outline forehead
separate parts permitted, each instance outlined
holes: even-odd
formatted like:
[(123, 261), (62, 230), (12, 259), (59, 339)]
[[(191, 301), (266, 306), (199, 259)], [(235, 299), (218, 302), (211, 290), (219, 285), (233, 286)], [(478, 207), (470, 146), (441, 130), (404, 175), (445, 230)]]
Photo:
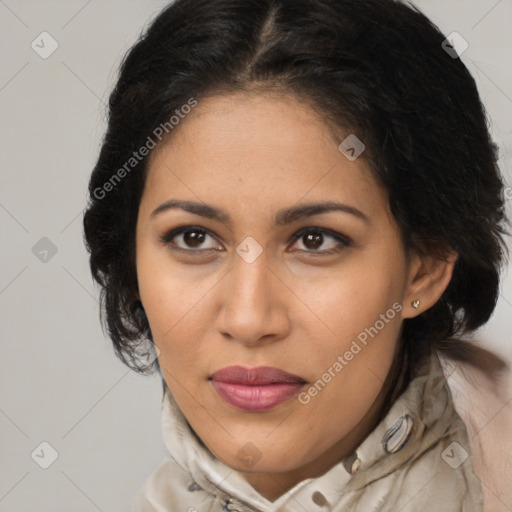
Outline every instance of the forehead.
[[(334, 135), (319, 110), (295, 95), (275, 92), (259, 93), (253, 92), (211, 96), (199, 100), (198, 104), (183, 120), (169, 139), (170, 145), (177, 149), (182, 145), (215, 143), (216, 149), (221, 152), (227, 147), (230, 152), (243, 151), (269, 151), (276, 157), (281, 153), (284, 158), (291, 158), (290, 150), (299, 157), (304, 152), (319, 149), (319, 145), (338, 145), (340, 136)], [(171, 143), (174, 137), (175, 144)]]
[(214, 96), (199, 101), (197, 106), (182, 121), (170, 137), (156, 148), (151, 156), (145, 194), (149, 195), (152, 203), (178, 196), (198, 199), (211, 203), (213, 199), (226, 204), (252, 205), (254, 211), (271, 211), (303, 201), (342, 200), (349, 202), (356, 208), (370, 210), (386, 206), (386, 194), (376, 183), (364, 158), (360, 157), (351, 162), (338, 148), (343, 136), (338, 140), (319, 112), (295, 96), (274, 94), (250, 94), (240, 93), (229, 96)]

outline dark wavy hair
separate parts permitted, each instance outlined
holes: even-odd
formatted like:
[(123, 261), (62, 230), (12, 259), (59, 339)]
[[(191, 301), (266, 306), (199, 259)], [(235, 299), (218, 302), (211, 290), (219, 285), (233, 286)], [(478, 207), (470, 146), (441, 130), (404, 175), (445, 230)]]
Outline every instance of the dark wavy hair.
[[(441, 258), (449, 248), (459, 253), (451, 282), (437, 304), (417, 317), (404, 320), (399, 361), (411, 368), (433, 347), (457, 360), (492, 366), (498, 358), (468, 341), (469, 334), (488, 320), (497, 303), (501, 267), (506, 253), (503, 183), (497, 163), (497, 149), (489, 135), (486, 113), (478, 94), (475, 81), (461, 60), (442, 47), (446, 36), (415, 7), (396, 0), (176, 0), (157, 16), (125, 56), (108, 107), (108, 127), (89, 184), (90, 199), (84, 217), (84, 232), (93, 277), (101, 287), (101, 315), (118, 357), (136, 372), (147, 373), (160, 369), (157, 359), (152, 365), (142, 365), (136, 351), (143, 340), (152, 340), (150, 327), (139, 298), (135, 261), (135, 231), (138, 209), (145, 182), (149, 155), (136, 151), (155, 139), (155, 128), (166, 126), (166, 137), (172, 137), (168, 120), (193, 98), (199, 102), (207, 96), (247, 91), (256, 92), (275, 91), (293, 95), (322, 113), (327, 124), (340, 133), (354, 133), (367, 147), (363, 154), (379, 184), (386, 188), (392, 213), (401, 228), (407, 250), (435, 251)], [(396, 394), (405, 388), (409, 377), (394, 387)]]

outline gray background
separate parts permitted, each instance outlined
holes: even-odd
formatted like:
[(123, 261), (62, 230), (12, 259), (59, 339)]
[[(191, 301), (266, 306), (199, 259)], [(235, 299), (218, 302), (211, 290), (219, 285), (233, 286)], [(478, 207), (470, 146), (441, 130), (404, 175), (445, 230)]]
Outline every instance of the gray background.
[[(151, 18), (168, 2), (161, 0), (96, 0), (44, 1), (0, 0), (0, 118), (1, 162), (0, 217), (2, 250), (0, 254), (0, 511), (133, 511), (133, 498), (140, 485), (166, 454), (160, 431), (161, 384), (158, 377), (141, 377), (121, 364), (101, 330), (98, 319), (97, 291), (89, 274), (87, 256), (82, 241), (81, 215), (86, 202), (86, 187), (105, 127), (104, 105), (114, 82), (119, 61)], [(501, 149), (502, 167), (512, 185), (512, 0), (418, 0), (414, 1), (446, 34), (457, 31), (470, 43), (462, 58), (474, 75), (491, 118), (491, 130)], [(479, 334), (486, 345), (512, 361), (512, 279), (505, 276), (498, 308), (490, 323)], [(30, 45), (45, 30), (58, 42), (58, 49), (44, 60)], [(39, 448), (44, 440), (58, 452), (58, 458), (45, 470), (30, 456), (35, 450), (48, 458), (49, 450)], [(50, 39), (45, 39), (45, 52), (50, 48)]]

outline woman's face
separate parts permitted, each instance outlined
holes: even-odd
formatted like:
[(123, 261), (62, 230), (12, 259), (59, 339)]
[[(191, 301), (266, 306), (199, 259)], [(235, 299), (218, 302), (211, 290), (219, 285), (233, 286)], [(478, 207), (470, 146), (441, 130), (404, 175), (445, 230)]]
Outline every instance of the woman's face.
[[(349, 453), (362, 438), (391, 364), (404, 315), (408, 309), (410, 272), (398, 227), (389, 210), (385, 191), (376, 184), (363, 158), (351, 160), (342, 153), (319, 114), (292, 96), (239, 94), (205, 99), (176, 127), (169, 141), (154, 150), (139, 212), (136, 237), (137, 267), (140, 297), (147, 315), (166, 383), (193, 429), (215, 456), (234, 469), (252, 474), (253, 483), (263, 473), (279, 473), (283, 483), (287, 474), (320, 473)], [(185, 202), (195, 210), (170, 205), (170, 201)]]

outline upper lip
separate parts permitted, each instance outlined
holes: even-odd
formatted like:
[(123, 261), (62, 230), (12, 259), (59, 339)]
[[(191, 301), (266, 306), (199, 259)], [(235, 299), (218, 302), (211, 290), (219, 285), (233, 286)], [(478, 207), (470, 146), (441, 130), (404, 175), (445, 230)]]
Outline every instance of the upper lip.
[(234, 384), (255, 385), (267, 385), (275, 383), (305, 383), (304, 379), (296, 375), (291, 374), (278, 368), (265, 366), (253, 368), (248, 368), (241, 366), (230, 366), (217, 371), (211, 375), (211, 379), (217, 381)]

